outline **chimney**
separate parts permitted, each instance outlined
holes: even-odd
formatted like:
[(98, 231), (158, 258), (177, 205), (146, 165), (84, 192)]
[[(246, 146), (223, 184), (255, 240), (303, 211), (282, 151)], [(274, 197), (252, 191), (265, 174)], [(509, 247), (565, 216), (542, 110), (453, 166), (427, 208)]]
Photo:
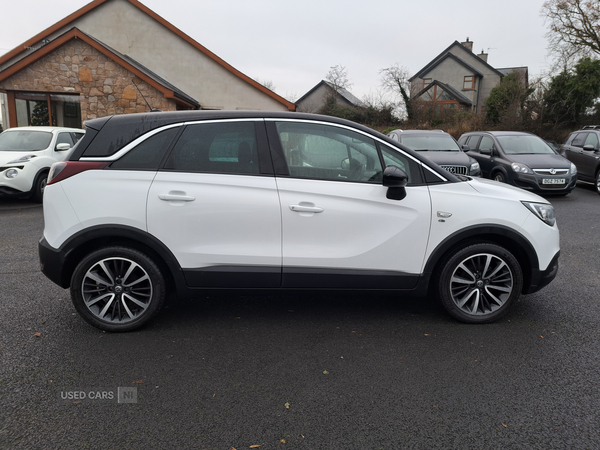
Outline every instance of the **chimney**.
[(462, 42), (461, 44), (470, 51), (472, 52), (473, 44), (473, 42), (468, 40), (470, 39), (467, 36), (466, 41), (467, 42)]
[(487, 63), (488, 58), (488, 54), (486, 52), (485, 54), (483, 48), (481, 54), (477, 55), (477, 56), (485, 62)]

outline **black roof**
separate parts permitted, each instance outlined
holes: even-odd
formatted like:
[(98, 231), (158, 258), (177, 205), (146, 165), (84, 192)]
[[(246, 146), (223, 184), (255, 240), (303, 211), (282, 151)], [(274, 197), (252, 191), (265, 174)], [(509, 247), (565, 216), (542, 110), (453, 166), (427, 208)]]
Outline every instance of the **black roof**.
[[(343, 125), (365, 132), (386, 142), (393, 147), (401, 147), (403, 151), (426, 164), (433, 170), (437, 170), (436, 166), (431, 166), (429, 160), (406, 146), (402, 145), (383, 134), (360, 124), (336, 117), (306, 113), (275, 111), (237, 111), (215, 110), (190, 110), (184, 111), (153, 112), (117, 115), (95, 119), (84, 122), (87, 129), (83, 138), (79, 141), (69, 159), (77, 162), (85, 152), (85, 157), (104, 157), (112, 155), (129, 143), (151, 130), (172, 124), (210, 120), (254, 118), (263, 119), (283, 119), (308, 120)], [(453, 182), (461, 181), (451, 174), (444, 172), (438, 172), (445, 178)]]
[[(153, 112), (117, 115), (89, 120), (83, 123), (88, 129), (82, 143), (77, 147), (71, 156), (71, 160), (78, 160), (85, 151), (85, 157), (103, 157), (113, 154), (133, 140), (154, 129), (177, 123), (210, 120), (250, 118), (297, 119), (315, 120), (346, 125), (366, 132), (393, 143), (389, 137), (362, 125), (336, 117), (313, 114), (281, 111), (239, 111), (217, 110), (189, 110), (182, 111)], [(93, 139), (102, 130), (102, 139)]]

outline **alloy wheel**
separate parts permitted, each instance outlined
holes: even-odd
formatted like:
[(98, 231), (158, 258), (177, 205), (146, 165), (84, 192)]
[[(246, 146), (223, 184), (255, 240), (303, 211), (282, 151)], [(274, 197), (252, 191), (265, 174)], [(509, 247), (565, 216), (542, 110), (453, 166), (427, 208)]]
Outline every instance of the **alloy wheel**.
[(84, 276), (81, 286), (81, 291), (84, 303), (91, 314), (101, 321), (113, 324), (123, 324), (134, 320), (144, 313), (151, 304), (153, 292), (152, 282), (146, 270), (133, 260), (121, 257), (111, 257), (99, 261), (91, 266)]
[(488, 253), (478, 253), (470, 256), (463, 260), (455, 269), (450, 279), (450, 292), (452, 300), (458, 309), (469, 315), (484, 315), (492, 313), (502, 307), (509, 298), (514, 288), (513, 274), (505, 261), (496, 255)]

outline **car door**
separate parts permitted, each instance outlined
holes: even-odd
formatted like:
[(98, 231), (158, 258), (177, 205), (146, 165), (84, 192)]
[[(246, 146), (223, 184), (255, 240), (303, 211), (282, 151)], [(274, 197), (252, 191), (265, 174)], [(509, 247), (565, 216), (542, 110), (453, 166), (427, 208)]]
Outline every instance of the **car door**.
[[(345, 127), (322, 123), (283, 120), (266, 122), (276, 167), (282, 222), (283, 286), (305, 288), (323, 287), (340, 288), (364, 287), (379, 288), (413, 288), (422, 269), (430, 226), (431, 214), (430, 198), (427, 186), (421, 182), (420, 164), (406, 155), (378, 143), (371, 137)], [(386, 197), (387, 188), (382, 185), (382, 170), (386, 165), (395, 165), (402, 168), (410, 176), (405, 199), (392, 201)]]
[(281, 277), (281, 211), (262, 119), (256, 120), (213, 121), (190, 124), (186, 126), (161, 170), (156, 175), (148, 194), (148, 231), (162, 241), (172, 251), (183, 270), (188, 287), (279, 287)]
[(583, 154), (584, 152), (583, 147), (590, 132), (583, 132), (575, 135), (571, 141), (570, 144), (565, 146), (564, 156), (573, 163), (577, 168), (579, 178), (583, 175), (585, 178), (584, 169), (585, 159)]
[[(482, 174), (482, 176), (486, 178), (490, 178), (493, 171), (494, 165), (494, 159), (495, 147), (493, 139), (489, 136), (482, 136), (480, 141), (475, 152), (469, 152), (469, 155), (476, 159), (479, 162)], [(482, 153), (482, 150), (490, 152), (488, 153)]]
[(583, 147), (589, 146), (593, 147), (593, 150), (587, 150), (583, 148), (578, 156), (579, 166), (577, 166), (582, 178), (590, 180), (594, 180), (595, 174), (595, 170), (597, 163), (599, 148), (599, 142), (598, 135), (594, 132), (589, 132), (584, 143)]

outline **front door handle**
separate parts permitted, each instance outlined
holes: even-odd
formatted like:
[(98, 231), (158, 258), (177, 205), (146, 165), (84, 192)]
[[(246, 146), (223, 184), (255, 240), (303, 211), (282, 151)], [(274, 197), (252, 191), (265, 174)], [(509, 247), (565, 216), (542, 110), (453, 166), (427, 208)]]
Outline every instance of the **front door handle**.
[(187, 195), (185, 192), (181, 192), (173, 191), (166, 194), (160, 194), (158, 195), (159, 199), (163, 200), (164, 201), (182, 201), (187, 202), (194, 201), (196, 198), (192, 196)]
[(324, 211), (324, 209), (319, 207), (314, 206), (296, 205), (290, 205), (289, 207), (291, 211), (303, 213), (304, 212), (316, 213), (320, 213)]

